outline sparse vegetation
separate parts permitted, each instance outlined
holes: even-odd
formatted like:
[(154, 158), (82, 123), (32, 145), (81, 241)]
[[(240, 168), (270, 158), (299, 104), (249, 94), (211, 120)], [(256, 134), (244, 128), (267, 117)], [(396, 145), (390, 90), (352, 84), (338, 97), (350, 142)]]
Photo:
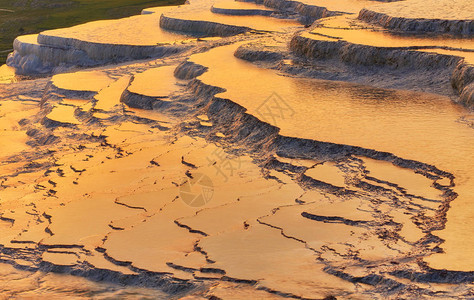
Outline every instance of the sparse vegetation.
[(142, 9), (147, 7), (173, 5), (183, 4), (185, 0), (12, 0), (0, 0), (0, 64), (4, 62), (8, 54), (12, 48), (12, 43), (16, 36), (20, 35), (36, 33), (45, 30), (71, 26), (95, 20), (106, 19), (111, 19), (129, 16), (139, 14)]

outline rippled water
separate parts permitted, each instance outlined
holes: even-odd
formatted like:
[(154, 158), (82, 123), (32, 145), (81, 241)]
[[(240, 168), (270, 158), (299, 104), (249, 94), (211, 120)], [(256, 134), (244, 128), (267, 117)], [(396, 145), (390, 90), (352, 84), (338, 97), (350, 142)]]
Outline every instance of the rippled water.
[[(454, 103), (447, 97), (423, 93), (381, 89), (352, 84), (282, 76), (273, 71), (260, 68), (232, 56), (238, 45), (231, 45), (193, 56), (191, 61), (209, 67), (209, 71), (199, 77), (204, 83), (225, 88), (227, 91), (217, 96), (230, 99), (247, 108), (250, 113), (280, 128), (283, 135), (358, 146), (393, 153), (403, 158), (417, 160), (434, 165), (443, 170), (451, 172), (455, 175), (456, 192), (460, 195), (453, 203), (448, 216), (447, 228), (439, 234), (448, 241), (443, 245), (447, 253), (431, 259), (432, 265), (436, 267), (463, 270), (470, 270), (474, 268), (474, 263), (470, 257), (474, 242), (470, 237), (474, 216), (474, 210), (469, 206), (474, 196), (474, 180), (472, 171), (474, 167), (474, 130), (463, 121), (474, 116), (465, 109)], [(274, 113), (273, 117), (266, 114), (270, 108)], [(276, 102), (270, 98), (275, 92), (277, 96)]]

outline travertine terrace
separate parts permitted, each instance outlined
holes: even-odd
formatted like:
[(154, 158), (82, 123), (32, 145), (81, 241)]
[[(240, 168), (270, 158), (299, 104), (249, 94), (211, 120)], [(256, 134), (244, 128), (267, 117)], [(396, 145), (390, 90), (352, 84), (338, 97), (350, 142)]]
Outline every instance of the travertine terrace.
[(474, 9), (469, 1), (271, 0), (248, 2), (193, 0), (183, 6), (145, 9), (141, 15), (117, 20), (100, 21), (16, 38), (6, 65), (0, 67), (0, 299), (34, 297), (201, 299), (293, 299), (471, 298), (474, 294), (473, 227), (474, 173), (474, 44), (473, 29)]

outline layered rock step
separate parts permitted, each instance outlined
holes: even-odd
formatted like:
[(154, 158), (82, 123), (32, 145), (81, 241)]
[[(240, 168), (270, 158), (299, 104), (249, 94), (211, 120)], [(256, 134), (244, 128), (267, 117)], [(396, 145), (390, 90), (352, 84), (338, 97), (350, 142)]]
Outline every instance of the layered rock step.
[(474, 35), (474, 14), (471, 2), (458, 0), (450, 1), (446, 0), (436, 1), (408, 0), (404, 1), (396, 2), (365, 8), (360, 11), (359, 18), (366, 21), (377, 24), (389, 29), (400, 30), (406, 32), (413, 32), (424, 33), (428, 32), (458, 34), (465, 35)]
[[(254, 30), (261, 31), (280, 31), (290, 27), (301, 26), (295, 21), (259, 16), (242, 16), (238, 18), (212, 12), (214, 5), (213, 1), (196, 2), (178, 7), (155, 8), (144, 10), (142, 15), (116, 20), (97, 21), (68, 28), (46, 31), (37, 35), (21, 36), (14, 41), (14, 51), (7, 60), (8, 65), (15, 67), (17, 74), (38, 74), (64, 71), (73, 66), (88, 67), (109, 63), (115, 63), (130, 60), (163, 57), (177, 53), (190, 48), (179, 41), (190, 40), (190, 35), (197, 36), (229, 36)], [(261, 10), (263, 15), (272, 14), (272, 10), (250, 3), (242, 4), (240, 14), (233, 9), (226, 10), (225, 6), (235, 7), (234, 1), (218, 2), (216, 7), (220, 7), (220, 12), (225, 11), (229, 14), (251, 15)]]
[[(253, 30), (266, 32), (283, 31), (287, 30), (292, 27), (301, 27), (301, 24), (293, 20), (288, 20), (276, 18), (269, 18), (259, 14), (252, 15), (233, 13), (239, 15), (234, 17), (219, 13), (213, 13), (213, 9), (214, 1), (207, 0), (205, 1), (199, 1), (191, 2), (190, 5), (183, 5), (174, 10), (163, 13), (160, 22), (161, 27), (167, 29), (195, 34), (199, 34), (223, 36), (235, 35)], [(218, 1), (217, 6), (230, 5), (235, 6), (239, 4), (232, 4), (232, 1), (227, 1), (226, 4)], [(249, 4), (243, 4), (246, 8), (253, 7), (258, 8), (258, 6)], [(225, 10), (230, 14), (232, 14), (232, 10)]]
[[(97, 68), (1, 86), (0, 136), (5, 140), (1, 167), (0, 260), (28, 270), (66, 273), (115, 283), (160, 289), (164, 299), (185, 295), (245, 299), (287, 298), (428, 297), (470, 297), (473, 277), (468, 257), (473, 246), (469, 234), (473, 142), (471, 112), (449, 99), (454, 96), (448, 81), (468, 98), (473, 95), (472, 40), (465, 38), (401, 35), (357, 19), (358, 10), (379, 4), (373, 1), (267, 1), (260, 3), (198, 1), (175, 8), (144, 9), (143, 16), (94, 23), (20, 38), (11, 61), (42, 72), (148, 57), (163, 58)], [(331, 15), (306, 29), (298, 22)], [(193, 35), (236, 35), (225, 39), (197, 38)], [(181, 34), (158, 29), (160, 25), (181, 29)], [(449, 208), (457, 207), (457, 218), (447, 218)], [(178, 51), (166, 58), (157, 49)], [(448, 223), (453, 230), (442, 231)]]
[(164, 31), (159, 26), (159, 19), (162, 12), (172, 8), (162, 8), (153, 14), (136, 16), (117, 20), (98, 21), (63, 29), (52, 30), (43, 32), (37, 35), (23, 36), (18, 37), (14, 43), (14, 51), (7, 60), (7, 64), (16, 68), (19, 74), (56, 72), (71, 66), (88, 67), (101, 64), (129, 60), (168, 56), (183, 50), (187, 47), (180, 45), (175, 45), (177, 41), (187, 39), (185, 35)]
[[(471, 108), (472, 101), (470, 92), (464, 92), (464, 87), (468, 84), (456, 84), (459, 80), (459, 72), (453, 72), (457, 69), (467, 69), (474, 61), (474, 38), (461, 38), (453, 36), (426, 36), (399, 34), (394, 33), (376, 26), (370, 26), (351, 17), (341, 16), (322, 20), (317, 22), (314, 29), (295, 35), (290, 44), (290, 50), (297, 55), (318, 60), (324, 60), (335, 59), (348, 64), (366, 66), (380, 66), (395, 69), (432, 70), (427, 72), (438, 72), (433, 77), (440, 77), (439, 72), (443, 70), (447, 72), (445, 81), (452, 80), (455, 91), (461, 95), (460, 102)], [(464, 77), (469, 78), (469, 72), (463, 72)], [(462, 79), (471, 83), (472, 79)]]
[[(329, 294), (341, 297), (356, 295), (359, 282), (367, 283), (366, 293), (374, 293), (373, 288), (408, 288), (401, 273), (407, 270), (425, 285), (425, 271), (418, 266), (417, 260), (434, 252), (436, 247), (419, 246), (435, 228), (442, 225), (443, 207), (449, 199), (452, 175), (433, 166), (389, 153), (348, 144), (327, 143), (321, 134), (333, 134), (338, 130), (333, 122), (324, 128), (324, 115), (339, 119), (335, 110), (328, 112), (327, 107), (338, 107), (347, 117), (352, 101), (349, 97), (331, 97), (315, 80), (282, 76), (271, 70), (260, 69), (234, 57), (238, 43), (195, 55), (177, 68), (171, 63), (102, 69), (56, 75), (45, 88), (40, 115), (30, 115), (29, 119), (49, 119), (57, 123), (27, 123), (32, 140), (36, 138), (32, 127), (38, 127), (50, 132), (58, 140), (25, 152), (39, 162), (44, 149), (54, 150), (54, 154), (44, 153), (54, 162), (8, 183), (7, 191), (21, 185), (26, 195), (19, 200), (13, 192), (4, 194), (2, 220), (14, 220), (14, 226), (6, 227), (0, 241), (3, 259), (37, 271), (44, 265), (50, 269), (90, 277), (100, 273), (112, 281), (130, 284), (139, 279), (146, 287), (159, 288), (171, 295), (201, 288), (207, 284), (238, 283), (252, 295), (262, 292), (301, 298), (322, 297)], [(359, 130), (338, 136), (338, 140), (368, 145)], [(178, 86), (174, 75), (184, 77), (194, 65), (201, 75)], [(318, 113), (320, 127), (313, 131), (299, 125), (310, 120), (309, 113)], [(372, 91), (376, 97), (387, 94), (385, 100), (397, 103), (401, 97), (396, 91)], [(366, 87), (339, 85), (347, 93), (367, 93)], [(374, 148), (390, 148), (389, 140), (402, 141), (394, 133)], [(369, 113), (367, 120), (382, 128), (383, 120)], [(24, 252), (24, 262), (8, 254), (19, 248)], [(154, 110), (148, 112), (120, 105), (127, 104)], [(283, 115), (269, 113), (274, 106), (284, 110)], [(109, 115), (98, 122), (92, 122), (98, 113)], [(234, 155), (227, 147), (246, 152)], [(370, 112), (369, 104), (362, 104), (364, 113)], [(285, 280), (289, 270), (297, 275)], [(410, 256), (415, 250), (419, 253), (416, 260)], [(28, 204), (33, 200), (37, 203), (33, 210)], [(297, 126), (292, 126), (288, 119), (290, 115)], [(261, 98), (273, 90), (270, 98)], [(33, 192), (42, 186), (45, 192)], [(298, 97), (290, 95), (296, 88)], [(226, 72), (230, 64), (234, 72)]]

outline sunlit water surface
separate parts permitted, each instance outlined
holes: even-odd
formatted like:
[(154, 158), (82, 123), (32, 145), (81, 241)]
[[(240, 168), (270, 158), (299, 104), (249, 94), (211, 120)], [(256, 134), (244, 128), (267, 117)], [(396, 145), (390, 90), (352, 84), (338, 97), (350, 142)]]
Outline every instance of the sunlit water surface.
[[(433, 267), (462, 270), (474, 270), (474, 262), (471, 258), (474, 241), (470, 238), (474, 224), (474, 210), (471, 203), (474, 198), (474, 129), (465, 122), (474, 116), (461, 106), (454, 103), (447, 97), (424, 93), (381, 89), (353, 84), (282, 76), (275, 71), (262, 69), (234, 57), (233, 53), (239, 45), (230, 45), (192, 56), (191, 61), (209, 67), (209, 71), (199, 77), (204, 83), (225, 88), (227, 91), (217, 96), (227, 98), (247, 108), (248, 112), (280, 128), (282, 135), (357, 146), (393, 153), (398, 156), (432, 164), (455, 175), (455, 191), (460, 195), (453, 203), (448, 215), (447, 228), (437, 234), (447, 241), (442, 245), (446, 253), (434, 256), (429, 259)], [(267, 100), (274, 92), (279, 97), (280, 107), (284, 108), (283, 115), (273, 118), (265, 114)]]

